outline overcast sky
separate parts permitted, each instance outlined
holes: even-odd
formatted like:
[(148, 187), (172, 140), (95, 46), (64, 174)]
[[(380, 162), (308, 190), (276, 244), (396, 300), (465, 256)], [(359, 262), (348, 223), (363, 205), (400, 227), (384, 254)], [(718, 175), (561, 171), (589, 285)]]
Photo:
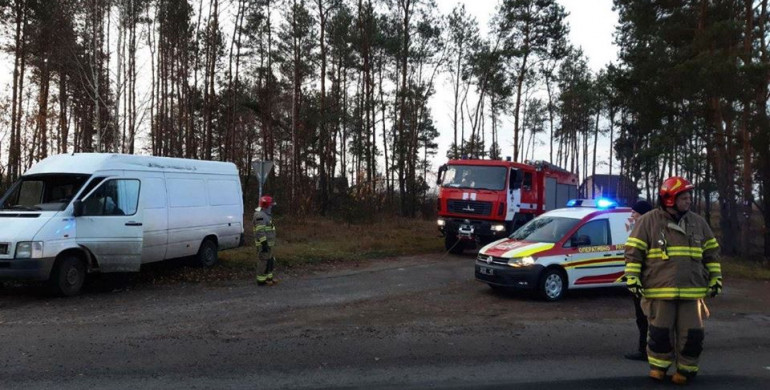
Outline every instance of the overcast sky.
[[(614, 44), (613, 35), (618, 16), (612, 9), (612, 0), (557, 0), (570, 15), (566, 18), (570, 28), (569, 38), (572, 44), (581, 48), (588, 58), (591, 69), (597, 72), (607, 64), (617, 60), (617, 48)], [(445, 77), (436, 84), (437, 94), (433, 97), (431, 105), (436, 126), (440, 133), (438, 141), (439, 151), (434, 161), (434, 169), (445, 162), (446, 151), (452, 143), (453, 135), (451, 122), (452, 108), (452, 94), (441, 93), (442, 90), (450, 90), (451, 86)], [(495, 0), (437, 0), (441, 13), (448, 15), (457, 3), (464, 3), (467, 11), (476, 17), (479, 22), (482, 33), (486, 33), (488, 21), (499, 1)], [(499, 135), (503, 156), (512, 156), (513, 122), (503, 120)], [(609, 140), (604, 140), (604, 147), (599, 149), (604, 151), (597, 153), (597, 159), (609, 159)], [(545, 153), (536, 159), (548, 159), (547, 145), (537, 148)], [(607, 166), (597, 168), (597, 173), (607, 173)]]

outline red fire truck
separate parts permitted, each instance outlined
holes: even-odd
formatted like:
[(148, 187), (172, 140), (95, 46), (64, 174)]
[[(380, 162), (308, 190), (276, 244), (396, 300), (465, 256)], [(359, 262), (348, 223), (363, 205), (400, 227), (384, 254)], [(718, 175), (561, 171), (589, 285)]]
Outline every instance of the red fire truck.
[(453, 253), (461, 253), (465, 248), (487, 243), (507, 236), (519, 227), (536, 216), (550, 210), (565, 207), (568, 200), (577, 197), (577, 175), (544, 161), (520, 163), (500, 160), (450, 160), (439, 168), (437, 184), (439, 185), (438, 204), (438, 227), (445, 239), (445, 248)]

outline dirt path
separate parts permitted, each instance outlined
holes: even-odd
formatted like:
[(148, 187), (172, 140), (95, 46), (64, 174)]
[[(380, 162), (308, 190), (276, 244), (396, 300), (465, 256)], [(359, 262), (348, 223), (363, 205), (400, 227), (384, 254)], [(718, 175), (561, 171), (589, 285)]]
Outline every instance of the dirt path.
[[(631, 300), (623, 290), (609, 289), (572, 293), (565, 300), (551, 304), (532, 299), (525, 294), (499, 295), (473, 279), (472, 258), (433, 255), (371, 261), (352, 265), (326, 265), (282, 275), (279, 285), (263, 289), (245, 281), (154, 285), (134, 280), (115, 291), (101, 286), (72, 299), (47, 298), (26, 287), (0, 288), (0, 364), (3, 388), (81, 388), (91, 386), (116, 388), (157, 387), (184, 388), (238, 388), (409, 387), (486, 387), (556, 383), (578, 388), (608, 387), (630, 377), (630, 388), (647, 386), (644, 365), (621, 359), (636, 339)], [(725, 296), (710, 302), (712, 317), (708, 323), (703, 368), (704, 383), (719, 384), (726, 377), (749, 388), (770, 378), (770, 282), (727, 280)]]

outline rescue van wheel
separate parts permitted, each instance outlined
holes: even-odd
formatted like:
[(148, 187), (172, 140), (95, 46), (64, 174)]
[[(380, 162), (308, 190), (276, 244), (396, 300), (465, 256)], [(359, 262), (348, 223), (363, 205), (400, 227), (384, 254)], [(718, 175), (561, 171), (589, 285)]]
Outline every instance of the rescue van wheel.
[(561, 299), (564, 295), (567, 289), (567, 279), (565, 274), (559, 268), (549, 268), (544, 271), (540, 279), (538, 286), (538, 292), (542, 299), (549, 301), (555, 301)]
[(79, 293), (84, 283), (86, 275), (86, 270), (84, 262), (79, 258), (75, 256), (65, 256), (57, 261), (53, 269), (49, 282), (49, 286), (52, 293), (57, 296), (73, 296)]
[(445, 239), (445, 249), (453, 254), (462, 254), (465, 248), (465, 244), (460, 240), (457, 239), (459, 238), (455, 235), (446, 234)]
[(213, 266), (217, 263), (218, 259), (218, 250), (217, 245), (213, 240), (207, 239), (203, 241), (196, 257), (196, 262), (198, 266), (203, 267), (209, 268)]

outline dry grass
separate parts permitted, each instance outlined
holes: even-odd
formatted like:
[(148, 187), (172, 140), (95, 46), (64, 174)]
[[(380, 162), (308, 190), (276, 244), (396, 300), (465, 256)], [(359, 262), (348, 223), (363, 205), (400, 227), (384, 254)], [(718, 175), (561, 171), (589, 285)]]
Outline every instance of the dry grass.
[[(434, 221), (429, 221), (396, 217), (386, 217), (376, 218), (377, 222), (371, 224), (351, 225), (320, 217), (307, 217), (300, 220), (295, 220), (285, 217), (276, 219), (277, 243), (275, 250), (276, 258), (282, 266), (291, 267), (296, 265), (329, 261), (351, 261), (374, 258), (437, 252), (443, 251), (443, 242), (440, 237)], [(257, 256), (256, 248), (252, 245), (219, 253), (223, 265), (231, 267), (252, 266)], [(247, 234), (247, 243), (253, 242), (253, 238)]]
[(725, 278), (736, 278), (758, 280), (770, 280), (770, 264), (766, 261), (755, 261), (726, 257), (721, 258), (722, 271)]

